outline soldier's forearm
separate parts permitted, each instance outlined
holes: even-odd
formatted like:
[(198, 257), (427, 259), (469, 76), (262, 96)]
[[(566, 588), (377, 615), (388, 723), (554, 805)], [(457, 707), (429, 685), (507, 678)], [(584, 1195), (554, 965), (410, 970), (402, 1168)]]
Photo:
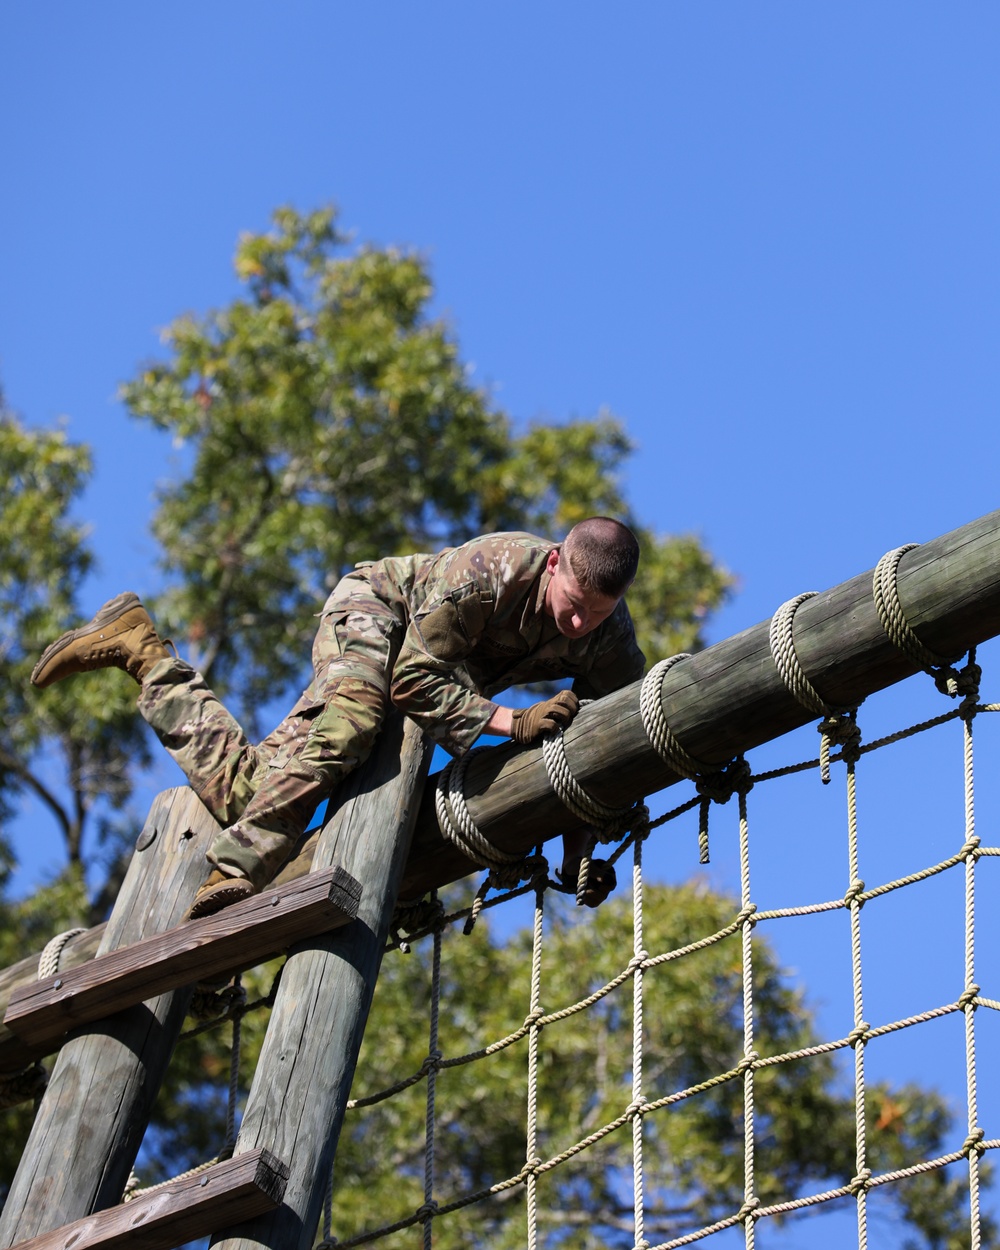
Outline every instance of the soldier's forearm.
[(485, 728), (485, 732), (507, 737), (511, 737), (512, 727), (512, 709), (495, 704), (495, 709)]

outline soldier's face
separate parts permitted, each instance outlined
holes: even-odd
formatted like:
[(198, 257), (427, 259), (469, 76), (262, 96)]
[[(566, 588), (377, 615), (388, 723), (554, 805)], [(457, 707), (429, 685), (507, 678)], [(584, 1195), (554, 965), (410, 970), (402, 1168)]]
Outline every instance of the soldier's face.
[(551, 576), (546, 592), (545, 611), (553, 618), (560, 633), (569, 638), (583, 637), (597, 627), (613, 613), (619, 601), (581, 587), (571, 569), (568, 560), (561, 559), (558, 550), (552, 550), (546, 566)]

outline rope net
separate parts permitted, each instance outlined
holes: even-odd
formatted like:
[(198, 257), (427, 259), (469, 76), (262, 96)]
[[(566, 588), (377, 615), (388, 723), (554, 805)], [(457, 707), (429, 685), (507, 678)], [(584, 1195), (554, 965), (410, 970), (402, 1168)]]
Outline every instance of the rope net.
[[(1000, 706), (980, 700), (974, 656), (961, 673), (935, 682), (952, 700), (945, 711), (866, 743), (856, 711), (822, 708), (820, 757), (767, 769), (735, 768), (712, 816), (713, 850), (738, 862), (739, 898), (728, 901), (703, 887), (675, 890), (646, 883), (643, 867), (650, 831), (666, 826), (690, 845), (688, 812), (699, 810), (697, 844), (707, 853), (706, 787), (654, 820), (636, 814), (633, 830), (618, 828), (611, 860), (631, 869), (631, 891), (595, 913), (573, 913), (539, 848), (526, 862), (524, 883), (448, 912), (448, 900), (434, 898), (395, 942), (411, 955), (388, 954), (375, 998), (394, 1027), (368, 1031), (326, 1208), (321, 1246), (412, 1246), (417, 1229), (424, 1246), (473, 1244), (504, 1246), (620, 1245), (663, 1250), (699, 1242), (750, 1247), (790, 1216), (837, 1207), (852, 1210), (858, 1248), (868, 1247), (872, 1204), (925, 1176), (964, 1192), (962, 1245), (994, 1245), (992, 1221), (979, 1208), (986, 1154), (1000, 1146), (1000, 1124), (980, 1122), (976, 1019), (1000, 1010), (976, 969), (976, 889), (1000, 847), (982, 844), (975, 823), (974, 733)], [(881, 815), (865, 828), (862, 784), (874, 761), (918, 736), (933, 738), (937, 773), (961, 778), (961, 814), (934, 832), (941, 856), (891, 879), (863, 880), (861, 862), (889, 836)], [(776, 963), (772, 943), (782, 925), (781, 949), (796, 949), (793, 925), (820, 925), (833, 978), (849, 988), (850, 1013), (830, 1036), (804, 1036), (795, 1008), (801, 1002)], [(771, 834), (770, 782), (809, 775), (810, 799), (795, 806), (795, 854), (822, 866), (823, 895), (766, 906), (750, 870), (781, 850)], [(964, 1067), (964, 1101), (953, 1147), (928, 1153), (930, 1105), (914, 1086), (873, 1081), (869, 1069), (894, 1070), (893, 1041), (902, 1037)], [(962, 947), (945, 997), (928, 999), (917, 934), (895, 932), (894, 899), (947, 882), (920, 906), (927, 930)], [(352, 1143), (398, 1142), (410, 1130), (413, 1144), (395, 1157), (394, 1210), (349, 1180)], [(866, 1008), (864, 969), (895, 935), (893, 983), (920, 1001), (920, 1010), (876, 1015)], [(530, 904), (530, 926), (504, 946), (524, 968), (518, 981), (485, 924), (519, 899)], [(809, 810), (815, 798), (828, 809), (834, 797), (841, 810), (838, 856)], [(420, 1037), (405, 1028), (415, 994), (428, 1007), (429, 1023)], [(844, 1141), (841, 1181), (830, 1184), (832, 1138)], [(904, 768), (893, 783), (901, 796), (925, 782)], [(483, 911), (485, 919), (466, 937), (455, 924)], [(814, 774), (832, 766), (835, 785), (819, 787)], [(960, 1026), (960, 1046), (940, 1031), (948, 1020)], [(837, 1086), (842, 1096), (824, 1103), (817, 1091)], [(942, 702), (923, 677), (921, 695)]]

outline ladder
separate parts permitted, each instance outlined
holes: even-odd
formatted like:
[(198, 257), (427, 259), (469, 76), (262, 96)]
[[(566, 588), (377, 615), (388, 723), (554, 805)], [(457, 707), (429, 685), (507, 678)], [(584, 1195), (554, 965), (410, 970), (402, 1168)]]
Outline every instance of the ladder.
[[(17, 1037), (19, 1057), (26, 1061), (60, 1049), (0, 1221), (0, 1246), (34, 1250), (171, 1247), (213, 1233), (213, 1246), (307, 1250), (313, 1243), (371, 999), (421, 797), (431, 750), (416, 727), (394, 714), (388, 718), (371, 759), (341, 786), (315, 850), (310, 874), (201, 920), (181, 923), (206, 872), (204, 852), (219, 826), (186, 787), (163, 792), (154, 801), (94, 961), (12, 993), (4, 1023)], [(121, 1199), (197, 980), (247, 967), (290, 947), (232, 1159), (123, 1205)]]

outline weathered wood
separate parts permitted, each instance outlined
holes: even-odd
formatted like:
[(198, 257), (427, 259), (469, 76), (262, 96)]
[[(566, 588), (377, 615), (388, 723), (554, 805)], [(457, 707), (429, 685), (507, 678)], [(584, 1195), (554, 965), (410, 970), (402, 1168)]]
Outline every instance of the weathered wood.
[[(662, 682), (661, 695), (668, 723), (688, 753), (708, 764), (717, 764), (816, 719), (789, 694), (773, 662), (768, 641), (769, 622), (764, 622), (673, 665)], [(927, 647), (940, 654), (957, 654), (1000, 633), (1000, 512), (995, 512), (906, 553), (899, 564), (897, 585), (907, 620)], [(794, 619), (795, 652), (814, 687), (831, 704), (850, 705), (919, 671), (886, 637), (873, 604), (871, 570), (802, 603)], [(638, 796), (654, 793), (679, 780), (650, 746), (639, 713), (639, 682), (583, 709), (565, 734), (566, 757), (575, 776), (590, 793), (610, 807), (626, 806)], [(540, 749), (520, 750), (506, 744), (474, 757), (466, 773), (466, 794), (471, 815), (485, 836), (507, 852), (528, 852), (539, 840), (566, 832), (577, 823), (552, 790)], [(470, 873), (470, 861), (440, 836), (433, 807), (433, 785), (427, 785), (401, 895), (409, 899)]]
[(303, 943), (288, 957), (238, 1137), (237, 1150), (265, 1147), (289, 1161), (290, 1175), (283, 1206), (213, 1240), (212, 1245), (230, 1250), (307, 1250), (312, 1246), (413, 825), (430, 752), (416, 728), (391, 715), (366, 766), (343, 785), (339, 801), (320, 838), (315, 857), (317, 866), (340, 862), (364, 887), (358, 920), (330, 935)]
[(265, 1151), (254, 1151), (223, 1161), (194, 1176), (176, 1180), (134, 1200), (62, 1226), (18, 1245), (18, 1250), (168, 1250), (207, 1235), (228, 1224), (273, 1210), (282, 1200), (288, 1173), (287, 1167)]
[[(789, 695), (772, 662), (766, 621), (674, 665), (661, 685), (664, 708), (670, 725), (688, 752), (708, 763), (718, 763), (815, 719)], [(961, 652), (1000, 633), (1000, 512), (994, 512), (906, 554), (899, 565), (898, 584), (907, 619), (927, 646), (944, 654)], [(873, 605), (870, 571), (804, 602), (795, 618), (795, 646), (801, 662), (816, 689), (832, 703), (852, 703), (915, 673), (917, 669), (886, 639)], [(595, 797), (612, 806), (624, 806), (639, 795), (655, 793), (679, 780), (652, 750), (640, 721), (637, 683), (582, 710), (565, 735), (567, 757), (575, 776)], [(540, 750), (503, 745), (476, 755), (465, 776), (470, 812), (486, 836), (506, 850), (523, 852), (572, 828), (575, 822), (550, 787)], [(409, 900), (475, 871), (473, 864), (439, 833), (433, 805), (433, 777), (425, 790), (400, 894)], [(32, 1056), (0, 1026), (0, 1072), (16, 1071)], [(14, 984), (33, 975), (38, 956), (32, 956), (0, 979), (0, 1007)], [(317, 842), (313, 836), (284, 871), (289, 875), (307, 871)], [(69, 944), (64, 958), (87, 957), (86, 935)]]
[(361, 892), (359, 884), (339, 866), (309, 875), (229, 907), (212, 916), (184, 923), (166, 932), (101, 956), (88, 964), (27, 985), (13, 994), (3, 1021), (23, 1042), (40, 1048), (56, 1042), (72, 1028), (101, 1019), (169, 990), (218, 975), (241, 961), (261, 962), (285, 950), (294, 941), (338, 928), (356, 917)]
[[(174, 990), (74, 1034), (60, 1052), (0, 1218), (0, 1245), (9, 1246), (119, 1202), (186, 1011), (189, 990)], [(100, 953), (116, 949), (178, 924), (206, 873), (204, 852), (219, 826), (189, 789), (175, 789), (159, 795), (153, 805), (103, 937)]]

